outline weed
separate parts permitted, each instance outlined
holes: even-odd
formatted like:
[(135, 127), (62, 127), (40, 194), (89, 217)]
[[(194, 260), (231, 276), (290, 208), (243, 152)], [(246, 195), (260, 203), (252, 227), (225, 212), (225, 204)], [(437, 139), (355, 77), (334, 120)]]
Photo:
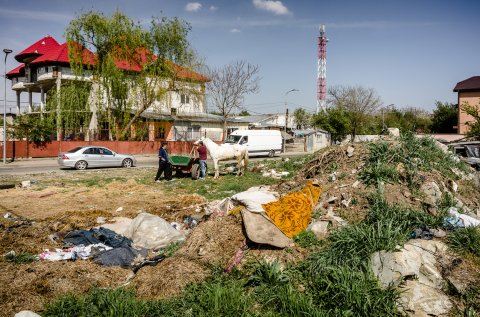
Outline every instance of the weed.
[(468, 255), (470, 254), (480, 259), (480, 247), (479, 249), (480, 241), (480, 228), (476, 227), (468, 227), (466, 228), (460, 228), (456, 230), (451, 234), (447, 238), (447, 242), (450, 248), (456, 252), (464, 255)]
[(270, 286), (280, 285), (288, 283), (289, 279), (288, 274), (284, 273), (278, 261), (276, 260), (270, 263), (264, 260), (263, 260), (255, 267), (254, 271), (248, 280), (248, 285), (259, 285), (266, 284)]
[(16, 264), (30, 263), (38, 260), (38, 256), (32, 254), (27, 252), (18, 254), (18, 255), (14, 252), (10, 252), (5, 255), (6, 262), (7, 261)]
[(180, 247), (182, 243), (178, 241), (177, 242), (173, 242), (168, 245), (168, 246), (164, 248), (159, 252), (160, 254), (166, 257), (169, 257), (173, 255)]
[(316, 236), (312, 231), (303, 231), (293, 237), (294, 242), (300, 246), (304, 248), (321, 245), (323, 244), (322, 240), (319, 240)]

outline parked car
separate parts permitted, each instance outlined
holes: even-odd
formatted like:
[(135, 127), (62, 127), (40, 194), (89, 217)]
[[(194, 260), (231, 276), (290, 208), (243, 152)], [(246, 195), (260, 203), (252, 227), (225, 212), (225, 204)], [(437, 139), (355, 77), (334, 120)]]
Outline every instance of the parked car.
[(120, 166), (128, 168), (136, 165), (136, 159), (131, 155), (115, 153), (115, 152), (105, 147), (97, 146), (81, 146), (72, 149), (66, 152), (59, 153), (57, 162), (62, 167), (67, 167), (74, 168), (78, 170), (83, 170), (92, 167), (120, 167)]
[(464, 142), (459, 142), (449, 143), (448, 146), (453, 149), (454, 153), (461, 157), (462, 159), (476, 169), (480, 169), (480, 141), (466, 141)]

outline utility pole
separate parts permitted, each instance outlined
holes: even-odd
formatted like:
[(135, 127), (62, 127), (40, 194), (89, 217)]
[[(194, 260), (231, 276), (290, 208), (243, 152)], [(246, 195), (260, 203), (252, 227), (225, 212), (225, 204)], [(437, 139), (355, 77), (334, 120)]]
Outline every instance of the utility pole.
[(7, 133), (6, 126), (6, 79), (7, 81), (6, 74), (6, 63), (8, 54), (14, 52), (10, 49), (5, 48), (3, 51), (5, 53), (4, 68), (4, 103), (3, 124), (3, 164), (6, 164), (6, 146), (7, 148), (6, 137)]
[(285, 93), (285, 110), (286, 108), (285, 117), (284, 135), (283, 146), (283, 152), (287, 151), (286, 150), (286, 138), (287, 134), (288, 116), (289, 112), (287, 106), (287, 95), (291, 92), (300, 91), (297, 89), (291, 89)]

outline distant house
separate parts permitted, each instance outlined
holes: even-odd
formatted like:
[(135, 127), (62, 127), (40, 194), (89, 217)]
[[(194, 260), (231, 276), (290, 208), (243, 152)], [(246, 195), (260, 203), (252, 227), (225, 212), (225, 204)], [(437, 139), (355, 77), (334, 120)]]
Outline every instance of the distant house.
[[(195, 96), (191, 96), (185, 90), (173, 89), (167, 92), (166, 97), (161, 100), (156, 100), (140, 117), (130, 130), (132, 138), (152, 141), (159, 140), (171, 141), (180, 140), (195, 140), (202, 136), (208, 135), (215, 140), (221, 140), (223, 136), (223, 123), (221, 118), (207, 114), (205, 100), (205, 85), (210, 79), (189, 69), (173, 64), (173, 68), (177, 79), (183, 82), (196, 92)], [(78, 76), (70, 69), (69, 52), (67, 43), (59, 44), (52, 36), (46, 36), (16, 55), (15, 59), (22, 64), (7, 73), (7, 78), (11, 80), (12, 90), (16, 91), (17, 99), (17, 114), (20, 114), (21, 94), (28, 94), (28, 113), (34, 111), (33, 100), (33, 93), (40, 93), (40, 108), (44, 111), (46, 102), (46, 92), (55, 87), (61, 89), (62, 83), (75, 80), (93, 81), (87, 66), (94, 66), (95, 54), (86, 49), (83, 61), (85, 70), (82, 78)], [(98, 89), (92, 89), (89, 100), (90, 116), (87, 132), (83, 127), (69, 127), (73, 131), (57, 131), (57, 139), (64, 138), (68, 135), (78, 139), (91, 140), (108, 138), (109, 136), (96, 131), (99, 125), (97, 114), (99, 107), (105, 107), (105, 99), (91, 97), (98, 93)], [(133, 74), (140, 71), (140, 66), (117, 60), (116, 67)], [(247, 128), (249, 124), (238, 120), (231, 120), (226, 123), (239, 128)], [(136, 96), (130, 92), (128, 97), (133, 103), (132, 112), (136, 110)]]
[(480, 107), (480, 76), (475, 76), (457, 83), (453, 91), (458, 93), (459, 116), (458, 117), (458, 134), (464, 134), (468, 131), (468, 127), (466, 123), (473, 120), (473, 118), (465, 113), (462, 109), (462, 105), (467, 104), (474, 106)]
[[(235, 118), (241, 120), (248, 122), (251, 129), (272, 129), (283, 130), (285, 129), (286, 115), (285, 113), (281, 113), (277, 114), (263, 114), (259, 115), (241, 116)], [(287, 130), (291, 130), (294, 126), (295, 122), (293, 115), (289, 115), (288, 119)]]

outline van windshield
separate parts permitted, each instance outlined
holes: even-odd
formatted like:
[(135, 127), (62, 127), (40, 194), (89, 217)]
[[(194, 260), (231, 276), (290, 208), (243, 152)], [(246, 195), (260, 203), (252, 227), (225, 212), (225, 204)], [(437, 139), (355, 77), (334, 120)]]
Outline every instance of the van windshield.
[(241, 138), (243, 136), (239, 135), (229, 135), (225, 141), (225, 143), (229, 143), (234, 144), (238, 143), (238, 142)]

